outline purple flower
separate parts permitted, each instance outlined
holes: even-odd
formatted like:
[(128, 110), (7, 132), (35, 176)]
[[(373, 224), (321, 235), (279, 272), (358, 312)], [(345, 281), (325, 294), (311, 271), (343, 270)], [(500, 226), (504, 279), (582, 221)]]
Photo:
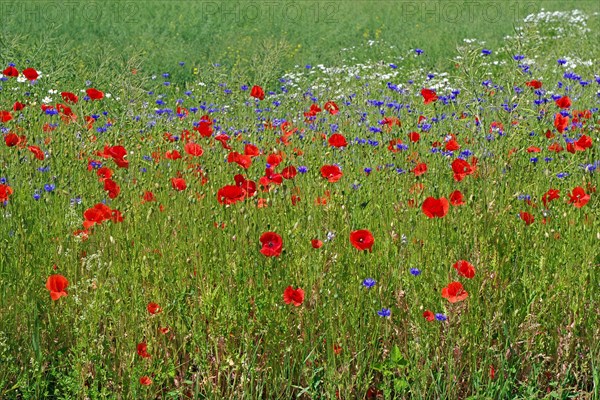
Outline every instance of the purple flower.
[(372, 278), (365, 278), (362, 283), (364, 287), (365, 287), (368, 289), (372, 288), (376, 283), (376, 281)]
[(382, 308), (382, 309), (377, 312), (377, 313), (379, 316), (384, 318), (392, 316), (391, 315), (391, 310), (387, 308)]
[(436, 320), (441, 321), (445, 321), (447, 320), (447, 316), (442, 313), (436, 313), (435, 316)]

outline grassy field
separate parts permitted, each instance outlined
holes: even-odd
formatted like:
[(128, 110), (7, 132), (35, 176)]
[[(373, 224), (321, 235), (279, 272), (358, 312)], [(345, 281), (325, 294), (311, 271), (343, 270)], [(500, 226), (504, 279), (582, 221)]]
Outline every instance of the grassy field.
[(350, 2), (325, 1), (289, 3), (161, 2), (122, 2), (105, 3), (1, 3), (0, 152), (0, 398), (5, 399), (431, 399), (595, 399), (600, 397), (600, 202), (598, 193), (600, 76), (597, 3), (581, 1), (532, 3)]

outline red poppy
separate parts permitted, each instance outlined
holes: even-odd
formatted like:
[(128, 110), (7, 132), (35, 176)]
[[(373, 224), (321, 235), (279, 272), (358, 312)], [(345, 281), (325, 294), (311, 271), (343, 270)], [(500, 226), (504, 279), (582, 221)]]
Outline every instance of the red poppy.
[(464, 205), (465, 204), (462, 193), (458, 190), (454, 190), (450, 195), (449, 200), (451, 205), (456, 206)]
[(239, 201), (243, 201), (246, 195), (245, 190), (241, 186), (233, 185), (226, 185), (218, 190), (217, 195), (217, 199), (219, 204), (223, 204), (227, 205), (229, 204), (233, 204)]
[(454, 175), (454, 180), (458, 182), (462, 181), (465, 177), (474, 173), (477, 167), (473, 166), (466, 161), (462, 159), (455, 159), (452, 163), (452, 168)]
[(148, 386), (152, 384), (152, 381), (150, 377), (146, 376), (142, 376), (139, 381), (141, 385)]
[(414, 143), (418, 142), (420, 139), (420, 134), (418, 132), (414, 132), (414, 131), (409, 133), (409, 140)]
[(162, 309), (158, 304), (153, 302), (149, 302), (147, 305), (147, 310), (150, 314), (154, 315), (159, 313), (163, 310)]
[(259, 239), (262, 245), (260, 252), (264, 255), (268, 257), (279, 256), (282, 250), (282, 244), (283, 244), (281, 236), (274, 232), (266, 232), (261, 235), (260, 239)]
[(321, 169), (320, 171), (323, 178), (327, 179), (329, 182), (333, 183), (338, 181), (343, 175), (342, 171), (341, 170), (338, 166), (334, 165), (324, 165)]
[(284, 179), (294, 179), (297, 174), (297, 169), (293, 166), (289, 166), (283, 169), (281, 175), (282, 175)]
[(468, 297), (468, 293), (464, 290), (463, 285), (459, 282), (452, 282), (448, 284), (448, 286), (443, 288), (441, 293), (442, 297), (447, 299), (450, 303), (454, 303), (462, 301)]
[(398, 145), (402, 144), (402, 143), (401, 139), (393, 139), (389, 141), (389, 143), (387, 149), (392, 152), (395, 153), (399, 152), (400, 150), (398, 147)]
[(20, 111), (24, 109), (26, 105), (18, 101), (16, 101), (13, 105), (13, 111)]
[(559, 191), (558, 189), (549, 189), (542, 197), (542, 201), (545, 207), (547, 208), (547, 204), (552, 200), (560, 198)]
[(175, 160), (182, 158), (182, 157), (179, 151), (177, 150), (168, 150), (170, 151), (166, 151), (165, 156), (166, 159)]
[(361, 251), (368, 250), (372, 253), (372, 247), (374, 244), (374, 238), (372, 234), (369, 230), (357, 230), (350, 233), (350, 241), (353, 247)]
[(463, 276), (469, 279), (473, 278), (475, 274), (475, 269), (473, 265), (468, 262), (464, 260), (458, 260), (453, 266), (453, 268), (457, 271), (460, 276)]
[(147, 344), (144, 342), (137, 344), (137, 352), (140, 357), (145, 358), (151, 358), (151, 356), (147, 351)]
[(444, 217), (447, 213), (449, 209), (449, 204), (448, 200), (444, 197), (437, 199), (432, 197), (428, 197), (422, 204), (422, 211), (428, 218), (432, 218), (436, 217), (440, 218)]
[(99, 100), (103, 98), (104, 97), (104, 93), (94, 88), (90, 88), (86, 90), (86, 93), (91, 100)]
[(46, 288), (50, 291), (50, 295), (53, 300), (57, 300), (63, 296), (67, 296), (67, 292), (65, 290), (68, 285), (68, 280), (63, 276), (59, 274), (55, 274), (49, 276), (46, 283)]
[(329, 137), (328, 142), (329, 145), (338, 148), (342, 147), (346, 147), (348, 144), (345, 137), (339, 133), (335, 133)]
[(580, 208), (584, 206), (588, 203), (590, 199), (590, 195), (586, 193), (584, 189), (582, 187), (578, 186), (578, 187), (574, 188), (571, 193), (568, 194), (569, 198), (569, 200), (568, 204), (573, 204), (576, 208)]
[(586, 135), (582, 135), (578, 140), (573, 143), (575, 151), (583, 151), (588, 148), (591, 148), (593, 143), (591, 137), (590, 137)]
[(260, 151), (257, 146), (250, 144), (246, 144), (244, 150), (244, 154), (251, 157), (256, 157), (260, 155)]
[(339, 113), (339, 109), (338, 105), (334, 102), (333, 101), (329, 101), (325, 103), (323, 108), (328, 111), (331, 115), (335, 115)]
[(78, 102), (78, 96), (73, 93), (69, 92), (61, 92), (61, 95), (63, 99), (65, 102), (74, 104)]
[(0, 184), (0, 203), (4, 203), (4, 202), (8, 201), (10, 195), (13, 193), (13, 189), (9, 186), (5, 184)]
[(249, 198), (254, 196), (256, 193), (256, 184), (254, 181), (248, 180), (242, 175), (238, 174), (234, 176), (235, 183), (236, 181), (236, 186), (240, 187), (244, 192), (245, 193), (245, 197)]
[(218, 134), (220, 135), (215, 136), (215, 140), (219, 141), (221, 144), (222, 148), (226, 149), (227, 150), (232, 150), (231, 146), (227, 143), (230, 139), (231, 138), (227, 135), (223, 134)]
[(19, 73), (19, 72), (14, 66), (10, 66), (8, 67), (2, 71), (3, 75), (9, 77), (18, 77)]
[(283, 295), (283, 299), (286, 304), (292, 304), (297, 307), (301, 305), (304, 301), (305, 295), (304, 290), (300, 288), (295, 289), (294, 290), (292, 286), (288, 286), (284, 291)]
[(312, 239), (311, 241), (311, 245), (314, 249), (318, 249), (322, 247), (323, 246), (323, 242), (321, 240), (317, 239)]
[(22, 71), (22, 72), (25, 77), (26, 78), (31, 81), (36, 80), (39, 76), (38, 72), (33, 68), (28, 68)]
[(426, 173), (428, 169), (427, 164), (425, 163), (418, 163), (412, 171), (416, 177), (420, 176)]
[(111, 179), (107, 179), (105, 180), (104, 181), (104, 190), (108, 192), (109, 196), (109, 198), (113, 199), (117, 197), (118, 196), (120, 192), (120, 188), (118, 184)]
[(252, 161), (251, 156), (245, 155), (243, 155), (239, 153), (234, 151), (234, 152), (229, 153), (227, 161), (230, 163), (234, 162), (235, 163), (241, 166), (242, 168), (247, 169), (252, 165)]
[(424, 104), (430, 104), (428, 103), (434, 102), (438, 100), (437, 94), (432, 90), (425, 88), (421, 90), (421, 95), (423, 96), (424, 100)]
[(202, 137), (209, 137), (213, 134), (212, 122), (201, 120), (198, 125), (193, 128), (195, 131), (199, 132)]
[(5, 123), (13, 119), (13, 118), (10, 112), (9, 111), (1, 110), (0, 111), (0, 122)]
[(256, 85), (252, 87), (250, 95), (255, 98), (260, 99), (258, 100), (263, 100), (265, 96), (264, 90), (260, 86)]
[(557, 142), (554, 143), (548, 147), (548, 150), (552, 152), (558, 153), (563, 151), (565, 149)]
[(565, 117), (560, 114), (561, 113), (556, 113), (554, 122), (554, 126), (555, 126), (559, 133), (563, 133), (563, 131), (567, 128), (569, 121), (569, 117)]
[(539, 147), (533, 146), (531, 146), (526, 149), (527, 153), (536, 153), (541, 152), (541, 149)]
[(102, 167), (98, 169), (96, 173), (99, 178), (100, 182), (102, 182), (106, 180), (106, 179), (110, 179), (112, 176), (113, 172), (110, 168), (106, 167)]
[(145, 191), (142, 197), (144, 202), (150, 202), (155, 201), (155, 197), (153, 193), (154, 192), (149, 191)]
[(45, 159), (45, 155), (44, 153), (39, 147), (35, 146), (29, 146), (28, 149), (34, 154), (35, 158), (39, 160), (43, 160)]
[(181, 178), (172, 178), (171, 180), (173, 188), (178, 191), (182, 191), (186, 189), (187, 187), (187, 185), (185, 179)]
[(266, 162), (272, 167), (270, 168), (275, 168), (281, 163), (283, 159), (281, 155), (277, 154), (270, 154), (267, 158)]
[(527, 212), (520, 212), (519, 215), (520, 219), (522, 219), (525, 223), (526, 225), (530, 225), (535, 221), (535, 217), (531, 214)]
[(526, 81), (525, 85), (534, 89), (540, 89), (542, 86), (542, 82), (541, 82), (537, 80), (532, 80), (527, 82)]
[(112, 215), (112, 211), (109, 207), (102, 203), (97, 203), (95, 206), (88, 209), (83, 214), (85, 219), (83, 224), (86, 229), (96, 224), (100, 224), (106, 220), (111, 219)]
[(460, 145), (458, 143), (455, 139), (450, 139), (445, 145), (445, 150), (448, 151), (455, 151), (459, 149), (460, 149)]
[(427, 310), (423, 313), (423, 317), (429, 322), (434, 321), (435, 318), (434, 313), (429, 310)]
[(572, 104), (570, 98), (567, 96), (563, 96), (555, 101), (556, 105), (561, 109), (570, 108)]

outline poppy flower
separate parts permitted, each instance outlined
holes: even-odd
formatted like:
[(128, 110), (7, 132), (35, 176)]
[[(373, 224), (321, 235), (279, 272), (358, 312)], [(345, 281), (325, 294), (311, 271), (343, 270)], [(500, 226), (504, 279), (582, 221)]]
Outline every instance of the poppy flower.
[(181, 178), (172, 178), (171, 180), (173, 188), (178, 191), (182, 191), (186, 189), (187, 187), (187, 185), (185, 179)]
[(569, 198), (568, 204), (573, 204), (577, 208), (581, 208), (588, 203), (590, 199), (590, 195), (586, 193), (582, 187), (578, 186), (572, 190), (572, 192), (568, 194)]
[(294, 290), (292, 286), (288, 286), (284, 291), (283, 295), (283, 299), (286, 304), (292, 304), (297, 307), (301, 305), (304, 301), (305, 295), (304, 290), (300, 288), (295, 289)]
[(437, 199), (432, 197), (428, 197), (422, 204), (422, 211), (428, 218), (432, 218), (436, 217), (440, 218), (444, 217), (447, 213), (449, 209), (449, 204), (448, 200), (444, 197)]
[(148, 386), (150, 386), (152, 383), (152, 381), (150, 377), (146, 376), (142, 376), (139, 381), (141, 385)]
[(429, 310), (427, 310), (423, 313), (423, 317), (429, 322), (434, 321), (435, 317), (433, 313)]
[(475, 269), (473, 265), (468, 262), (464, 260), (458, 260), (453, 266), (453, 268), (457, 271), (460, 276), (463, 276), (469, 279), (473, 278), (475, 274)]
[(28, 146), (28, 149), (34, 154), (35, 158), (39, 160), (43, 160), (45, 159), (45, 155), (44, 153), (39, 147), (35, 146)]
[(10, 195), (13, 193), (13, 189), (9, 186), (5, 184), (0, 184), (0, 203), (4, 203), (4, 202), (8, 201)]
[(10, 66), (8, 67), (2, 71), (2, 74), (7, 77), (18, 77), (19, 73), (19, 72), (14, 66)]
[(165, 156), (166, 159), (172, 160), (176, 160), (182, 158), (182, 157), (179, 151), (177, 150), (168, 150), (170, 151), (166, 151)]
[(236, 186), (240, 187), (244, 192), (245, 193), (245, 197), (249, 198), (254, 196), (256, 193), (256, 184), (254, 181), (248, 180), (242, 175), (238, 174), (234, 176), (235, 183), (236, 181)]
[(286, 179), (289, 180), (294, 178), (297, 174), (297, 169), (293, 166), (289, 166), (283, 169), (281, 174), (285, 180)]
[(460, 149), (460, 145), (458, 143), (455, 139), (450, 139), (445, 145), (445, 150), (448, 151), (455, 151)]
[(534, 89), (540, 89), (542, 86), (542, 82), (541, 82), (537, 80), (532, 80), (527, 82), (526, 81), (525, 85)]
[(320, 170), (322, 177), (326, 179), (331, 183), (337, 182), (343, 175), (342, 171), (341, 170), (338, 166), (334, 165), (324, 165)]
[(417, 143), (420, 139), (420, 134), (418, 132), (414, 132), (414, 131), (409, 133), (409, 140), (414, 143)]
[(559, 192), (561, 192), (557, 189), (549, 189), (542, 197), (542, 201), (545, 207), (547, 208), (548, 203), (553, 200), (556, 199), (560, 198)]
[(434, 90), (427, 89), (425, 88), (421, 90), (421, 95), (423, 96), (424, 100), (424, 104), (428, 104), (432, 102), (438, 101), (438, 97)]
[(25, 77), (26, 78), (31, 81), (36, 80), (39, 76), (38, 72), (33, 68), (28, 68), (22, 71), (22, 72)]
[(242, 168), (247, 169), (252, 165), (252, 161), (251, 156), (239, 154), (239, 153), (234, 151), (234, 152), (229, 153), (227, 160), (230, 163), (234, 162), (235, 163), (241, 166)]
[(323, 108), (328, 111), (331, 115), (335, 115), (339, 113), (339, 109), (338, 105), (334, 102), (333, 101), (329, 101), (325, 103)]
[(555, 103), (560, 109), (570, 108), (572, 104), (570, 98), (567, 96), (563, 96), (555, 101)]
[(520, 212), (519, 215), (520, 219), (522, 219), (525, 223), (526, 225), (530, 225), (535, 221), (535, 217), (531, 214), (527, 212)]
[(20, 111), (24, 109), (26, 105), (18, 101), (16, 101), (13, 105), (13, 111)]
[(458, 182), (462, 181), (465, 177), (474, 173), (477, 167), (471, 165), (467, 161), (458, 158), (453, 161), (451, 166), (454, 174), (454, 180)]
[(328, 140), (328, 144), (333, 147), (339, 148), (342, 147), (346, 147), (348, 143), (347, 144), (346, 138), (342, 135), (338, 133), (334, 133), (334, 134), (330, 136)]
[(563, 133), (563, 131), (567, 128), (569, 121), (569, 117), (565, 117), (560, 114), (561, 113), (556, 113), (554, 122), (554, 126), (555, 126), (559, 133)]
[(98, 169), (96, 173), (99, 178), (100, 181), (102, 182), (112, 177), (113, 172), (110, 168), (106, 167), (102, 167)]
[(101, 91), (94, 88), (90, 88), (86, 90), (86, 92), (87, 96), (92, 100), (99, 100), (103, 98), (104, 97), (104, 93)]
[(573, 144), (575, 151), (583, 151), (588, 148), (592, 147), (592, 138), (586, 135), (582, 135), (578, 140), (573, 143)]
[(262, 247), (260, 251), (264, 256), (271, 257), (275, 256), (277, 257), (281, 254), (283, 242), (281, 236), (274, 232), (266, 232), (261, 235), (260, 240)]
[(454, 190), (450, 195), (449, 200), (451, 205), (456, 206), (464, 205), (465, 204), (462, 193), (458, 190)]
[(212, 122), (208, 122), (202, 120), (193, 129), (199, 132), (202, 137), (209, 137), (213, 134)]
[(322, 247), (323, 246), (323, 242), (321, 240), (317, 239), (312, 239), (311, 241), (311, 245), (314, 249), (318, 249)]
[(137, 344), (137, 352), (140, 357), (145, 358), (151, 358), (151, 356), (147, 351), (147, 344), (144, 342)]
[(357, 230), (350, 233), (350, 241), (353, 247), (361, 251), (368, 250), (372, 253), (372, 247), (374, 244), (374, 238), (372, 234), (369, 230)]
[(442, 297), (447, 299), (450, 303), (454, 303), (462, 301), (468, 297), (468, 293), (464, 290), (463, 285), (459, 282), (452, 282), (448, 284), (448, 286), (443, 288), (441, 293)]
[(145, 191), (142, 197), (144, 202), (150, 202), (155, 201), (155, 197), (153, 193), (154, 192), (149, 191)]
[(49, 276), (46, 283), (46, 288), (50, 291), (50, 295), (53, 300), (57, 300), (63, 296), (67, 296), (66, 289), (68, 285), (68, 280), (63, 276), (59, 274), (55, 274)]
[(184, 151), (188, 154), (192, 156), (197, 157), (201, 156), (203, 154), (203, 150), (201, 146), (196, 143), (191, 142), (187, 142), (184, 147)]
[(153, 302), (149, 302), (147, 305), (147, 310), (150, 314), (154, 315), (159, 313), (163, 310), (162, 309), (158, 304)]
[(252, 157), (256, 157), (260, 155), (260, 151), (257, 146), (250, 144), (246, 144), (244, 150), (244, 155), (246, 155)]
[(254, 86), (253, 86), (250, 93), (251, 97), (258, 98), (256, 99), (263, 100), (265, 96), (264, 90), (260, 86), (256, 85)]
[(217, 195), (217, 200), (219, 204), (223, 204), (227, 205), (229, 204), (233, 204), (239, 201), (243, 201), (246, 195), (246, 193), (241, 186), (233, 185), (226, 185), (218, 190)]
[(108, 179), (104, 180), (104, 190), (108, 192), (109, 198), (113, 199), (117, 197), (118, 196), (120, 192), (120, 188), (118, 184), (111, 179)]
[(5, 123), (13, 119), (13, 118), (10, 112), (9, 111), (1, 110), (0, 111), (0, 122)]
[(416, 177), (420, 176), (426, 173), (428, 169), (427, 164), (425, 163), (418, 163), (412, 171)]
[(61, 92), (61, 96), (65, 102), (69, 103), (74, 104), (78, 102), (78, 96), (73, 93), (69, 92)]

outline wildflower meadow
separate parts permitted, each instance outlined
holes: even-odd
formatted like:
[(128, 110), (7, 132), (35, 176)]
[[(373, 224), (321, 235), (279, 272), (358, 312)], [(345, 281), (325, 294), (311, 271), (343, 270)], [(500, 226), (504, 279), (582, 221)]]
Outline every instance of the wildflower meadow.
[[(118, 53), (118, 40), (135, 40), (144, 50), (142, 3), (126, 2), (120, 18), (138, 18), (139, 36), (115, 37), (112, 51), (78, 42), (71, 49), (57, 45), (60, 27), (49, 28), (39, 39), (2, 32), (0, 63), (0, 399), (600, 399), (600, 50), (597, 7), (582, 1), (584, 9), (535, 10), (510, 17), (515, 26), (487, 32), (485, 20), (474, 23), (470, 37), (448, 39), (441, 33), (395, 40), (373, 30), (349, 43), (338, 37), (327, 47), (310, 50), (279, 40), (264, 40), (260, 46), (240, 38), (225, 45), (217, 35), (211, 53), (187, 56), (172, 49), (192, 31), (179, 31), (162, 53)], [(338, 3), (322, 1), (299, 9), (321, 24), (335, 17), (344, 22)], [(406, 1), (394, 7), (429, 25)], [(248, 19), (250, 7), (238, 5), (231, 15)], [(162, 10), (170, 25), (182, 10)], [(204, 2), (201, 11), (216, 14), (216, 3)], [(19, 30), (15, 12), (3, 25)], [(283, 19), (296, 15), (291, 5)]]

